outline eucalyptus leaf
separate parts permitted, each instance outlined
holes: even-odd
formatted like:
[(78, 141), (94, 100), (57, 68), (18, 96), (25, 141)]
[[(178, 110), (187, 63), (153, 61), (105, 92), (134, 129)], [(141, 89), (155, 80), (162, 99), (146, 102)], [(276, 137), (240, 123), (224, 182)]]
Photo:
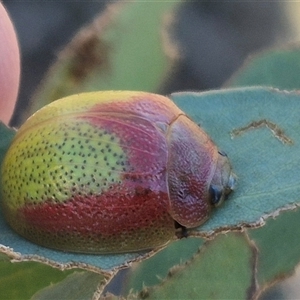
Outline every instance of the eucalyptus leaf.
[(244, 225), (263, 225), (264, 219), (283, 209), (293, 208), (300, 200), (300, 175), (299, 171), (300, 157), (300, 142), (299, 138), (300, 124), (299, 120), (300, 96), (296, 91), (290, 93), (269, 88), (255, 87), (223, 90), (200, 93), (180, 93), (172, 94), (171, 98), (195, 121), (200, 124), (222, 150), (228, 154), (238, 179), (236, 189), (223, 206), (215, 210), (212, 217), (198, 230), (204, 234), (218, 230), (234, 228), (239, 228)]
[(54, 284), (42, 289), (33, 296), (30, 300), (43, 300), (56, 299), (65, 300), (69, 299), (76, 300), (89, 300), (93, 298), (102, 279), (100, 275), (90, 272), (74, 272), (67, 277), (63, 280), (58, 283)]
[[(247, 229), (245, 238), (242, 234), (236, 234), (219, 235), (211, 241), (205, 243), (198, 254), (187, 262), (178, 262), (169, 270), (169, 274), (174, 274), (174, 276), (161, 276), (156, 279), (157, 286), (150, 288), (154, 283), (148, 280), (153, 276), (160, 274), (160, 269), (167, 264), (162, 257), (162, 252), (185, 255), (185, 251), (180, 251), (180, 247), (176, 247), (176, 242), (170, 245), (160, 253), (146, 261), (139, 264), (129, 276), (132, 292), (140, 291), (139, 296), (147, 295), (150, 299), (162, 297), (166, 299), (179, 299), (188, 295), (192, 298), (191, 294), (195, 293), (194, 297), (199, 299), (214, 298), (261, 299), (267, 289), (274, 284), (294, 274), (296, 266), (299, 266), (300, 258), (299, 250), (300, 246), (299, 238), (300, 224), (300, 208), (283, 212), (274, 218), (267, 219), (265, 226), (255, 229)], [(290, 292), (290, 286), (281, 286), (285, 289), (283, 295), (278, 289), (273, 291), (272, 298), (262, 298), (266, 299), (280, 299), (291, 299), (287, 296), (292, 292), (296, 293), (297, 286)], [(240, 262), (241, 257), (246, 258), (248, 249), (252, 249), (251, 264), (244, 264)], [(243, 239), (248, 246), (244, 248), (237, 240)], [(245, 278), (252, 278), (250, 286), (245, 285)], [(226, 263), (232, 263), (234, 267), (225, 266)], [(230, 246), (224, 246), (226, 239)], [(188, 284), (183, 278), (190, 278)], [(197, 277), (198, 281), (193, 281), (193, 276)], [(193, 275), (196, 269), (200, 274)], [(231, 283), (237, 283), (238, 289)], [(141, 281), (145, 282), (142, 290)], [(179, 270), (179, 275), (173, 270)], [(222, 296), (215, 296), (222, 292)], [(197, 292), (201, 287), (201, 293)], [(203, 270), (205, 265), (207, 269)], [(243, 280), (243, 274), (246, 275)]]
[(299, 75), (300, 71), (300, 44), (291, 44), (284, 47), (266, 50), (251, 56), (245, 61), (243, 66), (227, 81), (226, 86), (234, 87), (243, 86), (255, 86), (259, 85), (277, 87), (277, 88), (291, 90), (300, 88), (300, 79)]
[(244, 234), (238, 233), (231, 233), (227, 235), (219, 235), (212, 241), (208, 242), (192, 260), (188, 263), (179, 267), (174, 267), (170, 272), (168, 277), (160, 285), (150, 288), (146, 288), (138, 295), (142, 298), (153, 299), (250, 299), (255, 290), (254, 270), (255, 268), (255, 255), (256, 251)]
[(145, 286), (148, 287), (159, 283), (162, 279), (166, 277), (169, 271), (173, 266), (177, 265), (182, 264), (190, 260), (191, 258), (198, 250), (204, 243), (204, 240), (200, 238), (187, 238), (172, 242), (164, 249), (155, 255), (148, 259), (138, 263), (134, 263), (126, 276), (126, 280), (124, 281), (124, 285), (122, 294), (127, 295), (130, 290), (134, 292), (139, 291)]
[(259, 251), (257, 265), (257, 281), (261, 288), (263, 289), (280, 278), (285, 278), (293, 274), (297, 265), (300, 263), (300, 242), (299, 238), (300, 234), (300, 209), (298, 208), (297, 210), (289, 211), (282, 213), (274, 219), (269, 219), (263, 228), (249, 230), (248, 233), (249, 237), (255, 244)]
[(51, 267), (46, 265), (35, 262), (30, 262), (12, 263), (7, 256), (7, 259), (0, 261), (0, 299), (30, 299), (32, 295), (41, 289), (53, 284), (62, 280), (75, 271), (71, 270), (62, 271)]

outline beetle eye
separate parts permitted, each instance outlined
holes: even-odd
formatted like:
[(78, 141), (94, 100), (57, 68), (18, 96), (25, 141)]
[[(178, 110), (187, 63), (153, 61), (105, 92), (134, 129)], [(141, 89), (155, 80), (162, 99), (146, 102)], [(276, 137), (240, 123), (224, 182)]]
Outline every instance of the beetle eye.
[(215, 206), (219, 206), (223, 201), (224, 200), (224, 196), (223, 189), (219, 187), (216, 185), (210, 185), (209, 190), (209, 192), (211, 196), (211, 204)]

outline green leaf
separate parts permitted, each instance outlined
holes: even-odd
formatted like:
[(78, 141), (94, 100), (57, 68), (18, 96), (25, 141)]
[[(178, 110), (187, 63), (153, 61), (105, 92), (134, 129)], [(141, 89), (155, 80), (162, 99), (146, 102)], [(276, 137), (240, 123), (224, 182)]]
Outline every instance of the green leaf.
[(171, 13), (178, 6), (180, 1), (161, 1), (157, 2), (141, 1), (131, 1), (129, 2), (120, 2), (109, 6), (92, 24), (81, 30), (59, 55), (58, 59), (46, 76), (40, 88), (32, 99), (29, 114), (31, 114), (43, 106), (61, 97), (79, 92), (101, 90), (132, 90), (157, 91), (170, 71), (174, 60), (177, 56), (177, 51), (166, 32), (171, 19)]
[[(222, 228), (240, 228), (243, 224), (260, 225), (264, 223), (264, 218), (285, 207), (291, 207), (300, 202), (300, 174), (298, 168), (300, 161), (300, 142), (299, 137), (300, 125), (299, 121), (300, 97), (299, 92), (291, 93), (265, 88), (241, 88), (237, 89), (216, 91), (200, 93), (178, 93), (170, 96), (193, 120), (202, 125), (219, 147), (228, 154), (238, 178), (236, 189), (225, 204), (216, 210), (208, 221), (199, 230), (201, 234), (207, 234), (215, 230), (219, 231)], [(255, 121), (252, 126), (246, 129), (248, 125)]]
[(43, 300), (56, 299), (65, 300), (69, 299), (76, 300), (88, 300), (92, 299), (98, 288), (101, 282), (102, 278), (99, 274), (94, 273), (90, 272), (74, 272), (62, 281), (58, 283), (45, 288), (36, 293), (30, 300)]
[(233, 76), (226, 84), (226, 86), (236, 87), (241, 86), (255, 86), (259, 85), (277, 87), (277, 88), (291, 90), (300, 88), (300, 79), (299, 75), (300, 71), (300, 49), (299, 44), (294, 44), (281, 48), (268, 50), (250, 57), (244, 64), (244, 66), (237, 72)]
[(300, 263), (300, 242), (299, 238), (300, 234), (300, 208), (296, 210), (281, 213), (279, 216), (274, 219), (269, 219), (266, 224), (262, 228), (250, 230), (248, 232), (249, 237), (255, 244), (259, 250), (258, 254), (257, 269), (257, 281), (261, 289), (262, 290), (279, 279), (283, 279), (293, 274), (295, 267)]
[(139, 295), (151, 299), (245, 299), (250, 297), (255, 290), (254, 272), (255, 266), (255, 255), (256, 251), (244, 234), (230, 233), (230, 234), (217, 236), (214, 240), (207, 242), (197, 255), (188, 264), (173, 268), (166, 280), (160, 285), (153, 288), (146, 288)]
[[(184, 261), (180, 263), (179, 267), (173, 267), (170, 271), (171, 275), (175, 273), (176, 280), (171, 276), (159, 276), (164, 279), (163, 284), (157, 286), (152, 289), (148, 287), (159, 282), (159, 278), (153, 283), (147, 279), (159, 273), (157, 271), (161, 264), (165, 264), (164, 259), (160, 253), (146, 261), (143, 262), (132, 271), (138, 273), (131, 276), (137, 283), (145, 278), (144, 285), (147, 287), (142, 290), (142, 284), (137, 285), (137, 288), (133, 287), (133, 292), (141, 291), (140, 296), (148, 296), (147, 299), (157, 298), (161, 297), (165, 299), (180, 299), (185, 297), (194, 298), (188, 291), (196, 291), (201, 287), (201, 293), (193, 295), (195, 298), (204, 299), (220, 298), (237, 299), (253, 298), (256, 299), (265, 293), (268, 288), (272, 287), (274, 283), (294, 274), (295, 268), (300, 263), (300, 243), (299, 239), (300, 231), (300, 209), (282, 212), (274, 219), (271, 218), (267, 220), (265, 226), (257, 229), (247, 229), (243, 238), (241, 234), (236, 234), (219, 235), (211, 242), (204, 243), (204, 247), (200, 248), (200, 253), (196, 255), (196, 263), (194, 258), (185, 266)], [(239, 261), (244, 254), (243, 249), (237, 241), (242, 238), (253, 252), (249, 265), (244, 264)], [(242, 279), (243, 274), (252, 277), (252, 283), (249, 287), (243, 283), (248, 282)], [(284, 294), (279, 294), (279, 299), (289, 299), (287, 287), (285, 287)], [(223, 296), (217, 295), (218, 291), (223, 294), (223, 288), (219, 283), (228, 284)], [(183, 278), (190, 278), (187, 290), (184, 290), (186, 283)], [(202, 274), (193, 275), (197, 267)], [(230, 247), (224, 244), (225, 239), (229, 239)], [(197, 262), (201, 262), (208, 269), (203, 269)], [(229, 263), (235, 264), (233, 268), (224, 264)], [(198, 276), (198, 281), (193, 282), (193, 276)], [(215, 252), (220, 253), (220, 257), (213, 256)], [(176, 242), (169, 246), (175, 249)], [(167, 253), (168, 248), (162, 251)], [(177, 275), (176, 270), (182, 273)], [(247, 296), (242, 296), (243, 291)], [(235, 269), (241, 266), (241, 270)], [(175, 286), (179, 285), (177, 291)], [(176, 261), (172, 264), (176, 266)], [(238, 288), (233, 283), (237, 283)], [(238, 289), (241, 289), (237, 295)], [(243, 258), (247, 259), (247, 255)]]
[(46, 265), (34, 262), (28, 262), (14, 263), (10, 262), (8, 258), (0, 261), (0, 299), (30, 299), (32, 295), (41, 289), (49, 285), (60, 281), (70, 274), (74, 272), (74, 270), (70, 270), (64, 271), (59, 270)]
[(144, 285), (148, 287), (159, 283), (161, 279), (166, 277), (169, 271), (174, 265), (178, 265), (184, 263), (190, 259), (204, 243), (204, 240), (200, 238), (189, 238), (183, 239), (171, 243), (164, 249), (155, 255), (146, 260), (139, 263), (134, 263), (129, 272), (126, 276), (125, 285), (122, 295), (127, 295), (130, 290), (134, 292), (139, 291), (143, 288)]
[(284, 299), (288, 300), (293, 299), (299, 299), (300, 292), (299, 287), (299, 280), (300, 272), (299, 266), (298, 266), (295, 273), (291, 276), (287, 278), (277, 278), (276, 282), (264, 290), (258, 295), (257, 299), (263, 300), (278, 299), (284, 300)]

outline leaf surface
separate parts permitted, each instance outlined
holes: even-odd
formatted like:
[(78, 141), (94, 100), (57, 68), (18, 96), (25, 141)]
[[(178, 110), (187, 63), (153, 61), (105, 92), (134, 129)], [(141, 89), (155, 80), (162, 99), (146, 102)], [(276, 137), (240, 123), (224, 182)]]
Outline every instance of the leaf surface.
[(139, 296), (147, 295), (146, 299), (246, 299), (250, 297), (255, 289), (254, 275), (253, 271), (255, 267), (255, 249), (244, 234), (231, 233), (227, 235), (220, 235), (212, 241), (208, 242), (192, 260), (186, 265), (177, 268), (173, 268), (168, 277), (162, 284), (150, 289), (144, 289)]
[(69, 299), (76, 300), (90, 300), (96, 292), (97, 288), (101, 281), (101, 275), (90, 272), (74, 272), (66, 278), (58, 283), (54, 285), (49, 286), (41, 290), (34, 295), (30, 300), (43, 300), (56, 299), (65, 300)]
[[(300, 209), (282, 212), (274, 218), (267, 218), (265, 226), (260, 228), (246, 229), (244, 233), (230, 233), (218, 235), (211, 241), (206, 242), (197, 255), (186, 263), (185, 261), (174, 263), (175, 267), (171, 268), (168, 276), (160, 276), (154, 283), (147, 279), (159, 274), (160, 266), (165, 264), (165, 259), (156, 260), (162, 253), (158, 254), (147, 261), (140, 263), (131, 276), (127, 289), (136, 292), (140, 291), (139, 297), (150, 299), (162, 297), (166, 299), (180, 299), (189, 296), (189, 298), (208, 299), (290, 299), (289, 295), (297, 295), (297, 278), (290, 277), (289, 281), (293, 280), (294, 286), (281, 284), (282, 280), (292, 275), (300, 261), (299, 251), (300, 247), (299, 237), (300, 219)], [(179, 247), (175, 248), (176, 242), (161, 251), (167, 253), (172, 249), (173, 255), (179, 255), (185, 252)], [(242, 262), (240, 255), (245, 258), (249, 250), (253, 252), (249, 264)], [(264, 298), (266, 290), (275, 283), (278, 283), (268, 294), (272, 292), (271, 298)], [(199, 281), (192, 280), (197, 267), (200, 274), (195, 275)], [(246, 284), (245, 278), (252, 278), (250, 286)], [(139, 282), (145, 279), (143, 289)], [(184, 278), (191, 278), (189, 282), (185, 282)], [(137, 296), (131, 293), (129, 298)], [(225, 241), (228, 245), (224, 246)], [(225, 264), (233, 264), (231, 266)]]
[(173, 266), (181, 264), (191, 259), (191, 258), (198, 250), (204, 243), (204, 240), (200, 238), (190, 238), (186, 239), (182, 239), (169, 244), (167, 247), (155, 255), (146, 260), (142, 261), (143, 262), (133, 264), (129, 272), (126, 276), (125, 285), (124, 284), (123, 294), (128, 294), (130, 290), (135, 292), (141, 290), (144, 285), (148, 287), (159, 283), (162, 279), (166, 277), (169, 271)]
[[(300, 142), (299, 135), (300, 125), (298, 115), (300, 107), (300, 95), (296, 92), (289, 93), (267, 88), (244, 88), (215, 91), (200, 93), (180, 93), (172, 94), (171, 98), (194, 120), (202, 126), (220, 148), (228, 154), (238, 179), (236, 189), (223, 206), (215, 210), (211, 218), (198, 229), (202, 232), (208, 232), (222, 228), (239, 227), (244, 224), (251, 225), (257, 225), (262, 224), (264, 219), (280, 209), (294, 207), (300, 200), (300, 175), (298, 168), (300, 161)], [(246, 129), (250, 123), (254, 125)]]
[[(295, 210), (283, 212), (274, 219), (268, 219), (266, 225), (257, 229), (248, 230), (249, 237), (255, 244), (258, 249), (259, 249), (257, 261), (257, 282), (260, 287), (258, 294), (262, 293), (269, 287), (276, 282), (285, 279), (293, 274), (297, 265), (299, 266), (300, 258), (300, 243), (299, 239), (300, 231), (300, 209), (298, 208)], [(287, 299), (282, 294), (281, 299)]]
[(32, 295), (41, 289), (62, 280), (75, 271), (71, 270), (62, 271), (51, 267), (46, 265), (35, 262), (30, 262), (12, 263), (8, 257), (3, 254), (0, 260), (0, 299), (30, 299)]

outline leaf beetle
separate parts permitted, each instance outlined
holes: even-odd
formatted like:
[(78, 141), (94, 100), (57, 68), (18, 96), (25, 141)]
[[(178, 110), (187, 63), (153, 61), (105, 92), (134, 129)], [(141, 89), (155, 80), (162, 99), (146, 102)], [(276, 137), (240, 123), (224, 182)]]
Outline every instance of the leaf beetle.
[(213, 207), (219, 205), (234, 187), (235, 179), (227, 155), (219, 150), (207, 134), (168, 98), (160, 95), (142, 92), (118, 91), (103, 91), (74, 95), (55, 101), (41, 109), (29, 118), (18, 131), (4, 159), (2, 166), (2, 204), (6, 220), (15, 231), (27, 239), (43, 246), (67, 251), (89, 253), (115, 253), (137, 251), (158, 247), (167, 243), (175, 234), (174, 221), (186, 228), (197, 227), (207, 220)]

